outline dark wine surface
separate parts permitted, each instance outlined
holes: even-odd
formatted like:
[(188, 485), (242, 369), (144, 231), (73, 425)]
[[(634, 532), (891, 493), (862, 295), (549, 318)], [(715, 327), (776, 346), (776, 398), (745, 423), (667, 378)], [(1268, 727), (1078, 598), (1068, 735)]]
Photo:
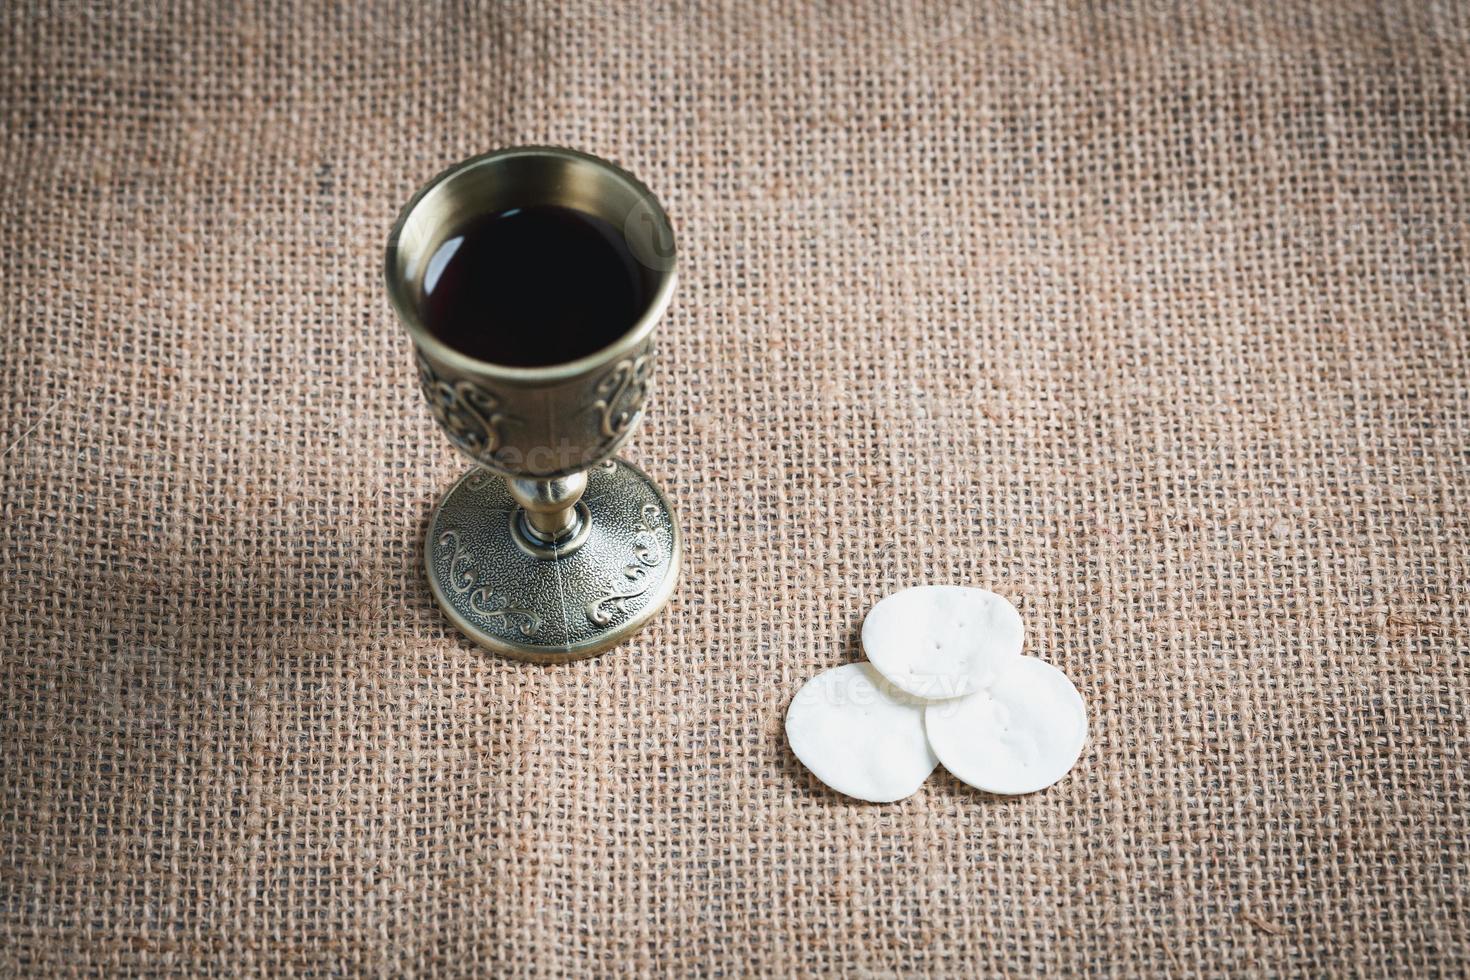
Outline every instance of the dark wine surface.
[(539, 205), (510, 209), (478, 218), (445, 241), (432, 256), (426, 270), (422, 313), (427, 329), (446, 344), (476, 359), (505, 366), (532, 367), (563, 363), (597, 351), (618, 339), (635, 324), (650, 302), (645, 278), (620, 229), (602, 218), (559, 205)]

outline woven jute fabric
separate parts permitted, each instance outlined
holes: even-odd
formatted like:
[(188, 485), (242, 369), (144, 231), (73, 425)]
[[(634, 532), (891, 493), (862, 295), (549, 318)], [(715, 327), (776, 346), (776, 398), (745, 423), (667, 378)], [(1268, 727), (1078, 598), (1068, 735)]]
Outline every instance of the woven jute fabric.
[[(465, 0), (288, 5), (19, 0), (0, 6), (0, 263), (0, 972), (8, 974), (1237, 974), (1454, 974), (1470, 969), (1470, 512), (1470, 10), (1462, 4), (1236, 4), (624, 5)], [(395, 214), (419, 184), (458, 158), (523, 142), (570, 145), (620, 162), (653, 188), (675, 219), (683, 263), (649, 413), (626, 455), (659, 480), (679, 509), (687, 550), (678, 594), (651, 627), (599, 660), (544, 669), (501, 660), (466, 641), (438, 614), (421, 567), (426, 515), (465, 465), (430, 419), (380, 281), (381, 251)], [(967, 583), (1007, 594), (1025, 614), (1028, 650), (1074, 677), (1090, 708), (1089, 747), (1067, 780), (1027, 798), (991, 798), (939, 771), (906, 802), (863, 806), (822, 787), (789, 754), (782, 718), (801, 682), (856, 657), (862, 616), (884, 594), (921, 583)]]

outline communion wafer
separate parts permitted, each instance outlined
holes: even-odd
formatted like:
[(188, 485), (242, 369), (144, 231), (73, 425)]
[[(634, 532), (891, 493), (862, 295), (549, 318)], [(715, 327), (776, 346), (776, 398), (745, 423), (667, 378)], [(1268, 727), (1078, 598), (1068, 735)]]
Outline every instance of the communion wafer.
[(964, 698), (928, 704), (924, 712), (929, 743), (941, 763), (960, 780), (987, 792), (1010, 795), (1034, 792), (1059, 781), (1078, 760), (1086, 738), (1086, 717), (1083, 699), (1073, 684), (1060, 670), (1036, 658), (1022, 656), (1000, 671), (989, 685)]
[(1004, 663), (1020, 655), (1024, 629), (1019, 612), (1004, 597), (982, 589), (958, 586), (919, 586), (896, 592), (875, 605), (865, 619), (860, 636), (866, 657), (888, 681), (906, 693), (925, 699), (943, 699), (967, 695), (986, 685)]
[(923, 725), (923, 708), (887, 684), (867, 663), (853, 663), (827, 670), (808, 681), (796, 694), (786, 716), (786, 735), (796, 757), (821, 781), (838, 792), (869, 802), (893, 802), (913, 794), (936, 767), (936, 759), (927, 742)]

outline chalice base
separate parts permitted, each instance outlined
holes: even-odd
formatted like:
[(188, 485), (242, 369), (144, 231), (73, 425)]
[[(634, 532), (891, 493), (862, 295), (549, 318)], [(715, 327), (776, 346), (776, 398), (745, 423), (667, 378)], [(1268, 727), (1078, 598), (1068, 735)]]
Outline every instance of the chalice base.
[(430, 520), (425, 546), (425, 561), (431, 590), (447, 618), (473, 641), (503, 656), (540, 663), (568, 662), (592, 656), (633, 635), (666, 604), (678, 580), (682, 544), (676, 518), (665, 496), (641, 470), (617, 458), (591, 468), (581, 501), (591, 524), (578, 547), (566, 554), (553, 547), (554, 557), (540, 557), (528, 551), (511, 527), (521, 516), (501, 477), (480, 468), (465, 474), (443, 497)]

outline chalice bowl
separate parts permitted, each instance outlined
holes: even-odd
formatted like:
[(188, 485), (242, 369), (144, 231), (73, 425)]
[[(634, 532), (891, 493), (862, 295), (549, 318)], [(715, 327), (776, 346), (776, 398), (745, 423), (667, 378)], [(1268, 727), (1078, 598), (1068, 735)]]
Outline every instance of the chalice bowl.
[(475, 465), (444, 494), (429, 520), (424, 558), (431, 590), (448, 619), (472, 640), (500, 654), (534, 662), (562, 662), (594, 655), (635, 633), (663, 607), (677, 584), (682, 539), (671, 504), (645, 473), (615, 455), (643, 418), (654, 369), (654, 331), (669, 303), (676, 279), (672, 227), (654, 196), (632, 176), (604, 160), (564, 148), (522, 147), (496, 151), (456, 164), (419, 189), (402, 212), (388, 237), (385, 273), (390, 302), (413, 341), (420, 387), (434, 417), (453, 445)]

